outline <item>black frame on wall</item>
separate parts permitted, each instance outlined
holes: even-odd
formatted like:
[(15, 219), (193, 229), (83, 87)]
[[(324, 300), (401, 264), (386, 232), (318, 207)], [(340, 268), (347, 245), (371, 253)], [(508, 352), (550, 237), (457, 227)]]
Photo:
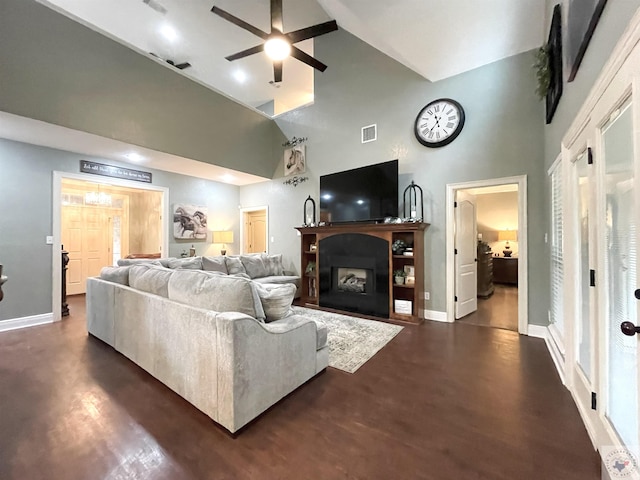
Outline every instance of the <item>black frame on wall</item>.
[(546, 97), (546, 124), (550, 124), (554, 115), (563, 92), (562, 28), (561, 23), (561, 5), (557, 4), (554, 8), (547, 45), (550, 73), (550, 82)]
[(607, 0), (569, 0), (567, 15), (567, 47), (566, 51), (567, 61), (567, 65), (569, 69), (568, 82), (572, 82), (575, 78), (581, 63), (597, 25), (605, 7)]

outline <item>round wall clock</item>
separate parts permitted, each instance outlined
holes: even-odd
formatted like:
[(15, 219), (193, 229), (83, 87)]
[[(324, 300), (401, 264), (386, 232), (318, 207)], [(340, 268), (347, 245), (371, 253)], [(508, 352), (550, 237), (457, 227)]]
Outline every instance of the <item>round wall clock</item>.
[(420, 143), (428, 147), (442, 147), (452, 142), (460, 133), (464, 125), (465, 119), (465, 114), (461, 104), (451, 99), (443, 98), (432, 101), (421, 110), (416, 119), (414, 131), (417, 139)]

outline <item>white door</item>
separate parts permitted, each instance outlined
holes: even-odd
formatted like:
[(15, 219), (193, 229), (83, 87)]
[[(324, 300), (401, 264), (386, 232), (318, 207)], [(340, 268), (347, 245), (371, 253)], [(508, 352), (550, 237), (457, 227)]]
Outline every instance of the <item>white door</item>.
[(603, 303), (601, 311), (605, 320), (600, 326), (600, 337), (606, 339), (602, 355), (605, 359), (606, 371), (602, 373), (604, 380), (605, 394), (608, 400), (605, 404), (604, 415), (624, 445), (635, 448), (639, 445), (638, 402), (638, 337), (624, 335), (620, 329), (624, 321), (637, 325), (639, 301), (634, 297), (634, 291), (639, 287), (637, 254), (638, 236), (638, 190), (635, 186), (638, 164), (634, 159), (633, 103), (629, 98), (609, 116), (609, 120), (601, 127), (600, 171), (604, 176), (604, 189), (599, 199), (604, 207), (604, 216), (602, 224), (605, 241), (603, 247), (604, 266), (602, 292)]
[(455, 209), (455, 222), (456, 226), (455, 239), (455, 283), (456, 309), (455, 318), (459, 319), (477, 310), (477, 247), (476, 243), (477, 233), (475, 196), (462, 191), (457, 191), (457, 205)]
[[(569, 244), (572, 248), (570, 278), (571, 290), (567, 292), (569, 317), (573, 341), (568, 346), (568, 384), (585, 420), (589, 432), (602, 457), (604, 466), (612, 473), (611, 478), (640, 478), (640, 470), (633, 471), (617, 452), (626, 449), (637, 459), (640, 453), (638, 342), (634, 326), (638, 325), (640, 302), (634, 295), (640, 286), (638, 258), (640, 195), (636, 184), (640, 175), (640, 45), (635, 53), (621, 69), (595, 103), (586, 122), (567, 151), (572, 163), (571, 240)], [(630, 335), (623, 335), (623, 324)]]

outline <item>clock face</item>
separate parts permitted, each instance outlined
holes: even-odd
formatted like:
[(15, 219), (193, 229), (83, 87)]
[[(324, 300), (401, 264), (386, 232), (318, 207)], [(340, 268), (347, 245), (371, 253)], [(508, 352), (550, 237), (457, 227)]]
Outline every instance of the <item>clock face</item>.
[(464, 111), (461, 105), (456, 101), (449, 99), (438, 99), (430, 103), (421, 110), (416, 119), (415, 124), (415, 133), (416, 137), (420, 143), (428, 147), (442, 147), (452, 142), (460, 133), (464, 125), (465, 117)]

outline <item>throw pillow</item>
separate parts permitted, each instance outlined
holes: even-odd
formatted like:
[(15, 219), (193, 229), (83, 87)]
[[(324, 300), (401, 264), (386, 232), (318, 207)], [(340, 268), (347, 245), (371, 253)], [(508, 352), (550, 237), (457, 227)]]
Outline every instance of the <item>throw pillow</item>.
[(177, 258), (173, 258), (169, 260), (169, 268), (174, 269), (180, 268), (185, 269), (191, 269), (202, 270), (203, 268), (202, 257), (196, 256), (197, 257)]
[(241, 255), (240, 259), (246, 271), (250, 278), (259, 278), (263, 277), (268, 276), (268, 272), (263, 261), (261, 254), (253, 254), (251, 255)]
[(265, 284), (255, 283), (256, 289), (260, 298), (265, 314), (267, 323), (281, 319), (291, 314), (291, 305), (296, 292), (296, 286), (292, 284)]
[(129, 278), (130, 286), (138, 290), (168, 298), (168, 284), (174, 270), (160, 266), (146, 265), (136, 265), (131, 267)]
[(100, 274), (100, 278), (103, 280), (128, 286), (129, 284), (129, 271), (132, 266), (122, 266), (114, 267), (106, 266), (108, 267), (103, 267)]
[(225, 261), (228, 273), (231, 275), (235, 274), (240, 273), (246, 274), (247, 273), (239, 257), (225, 257)]
[(265, 316), (262, 304), (251, 281), (246, 279), (214, 272), (180, 270), (176, 270), (170, 279), (168, 288), (169, 294), (169, 299), (198, 308), (202, 308), (219, 312), (239, 312), (252, 317), (260, 321), (264, 320)]
[(202, 263), (204, 271), (214, 271), (223, 273), (228, 275), (228, 273), (224, 256), (216, 256), (214, 257), (202, 257)]
[(161, 260), (153, 259), (128, 259), (124, 258), (126, 259), (121, 259), (117, 260), (117, 266), (128, 266), (141, 264), (156, 265), (162, 265)]
[(284, 269), (282, 261), (282, 254), (277, 254), (273, 255), (264, 255), (263, 260), (269, 276), (275, 276), (284, 275)]

